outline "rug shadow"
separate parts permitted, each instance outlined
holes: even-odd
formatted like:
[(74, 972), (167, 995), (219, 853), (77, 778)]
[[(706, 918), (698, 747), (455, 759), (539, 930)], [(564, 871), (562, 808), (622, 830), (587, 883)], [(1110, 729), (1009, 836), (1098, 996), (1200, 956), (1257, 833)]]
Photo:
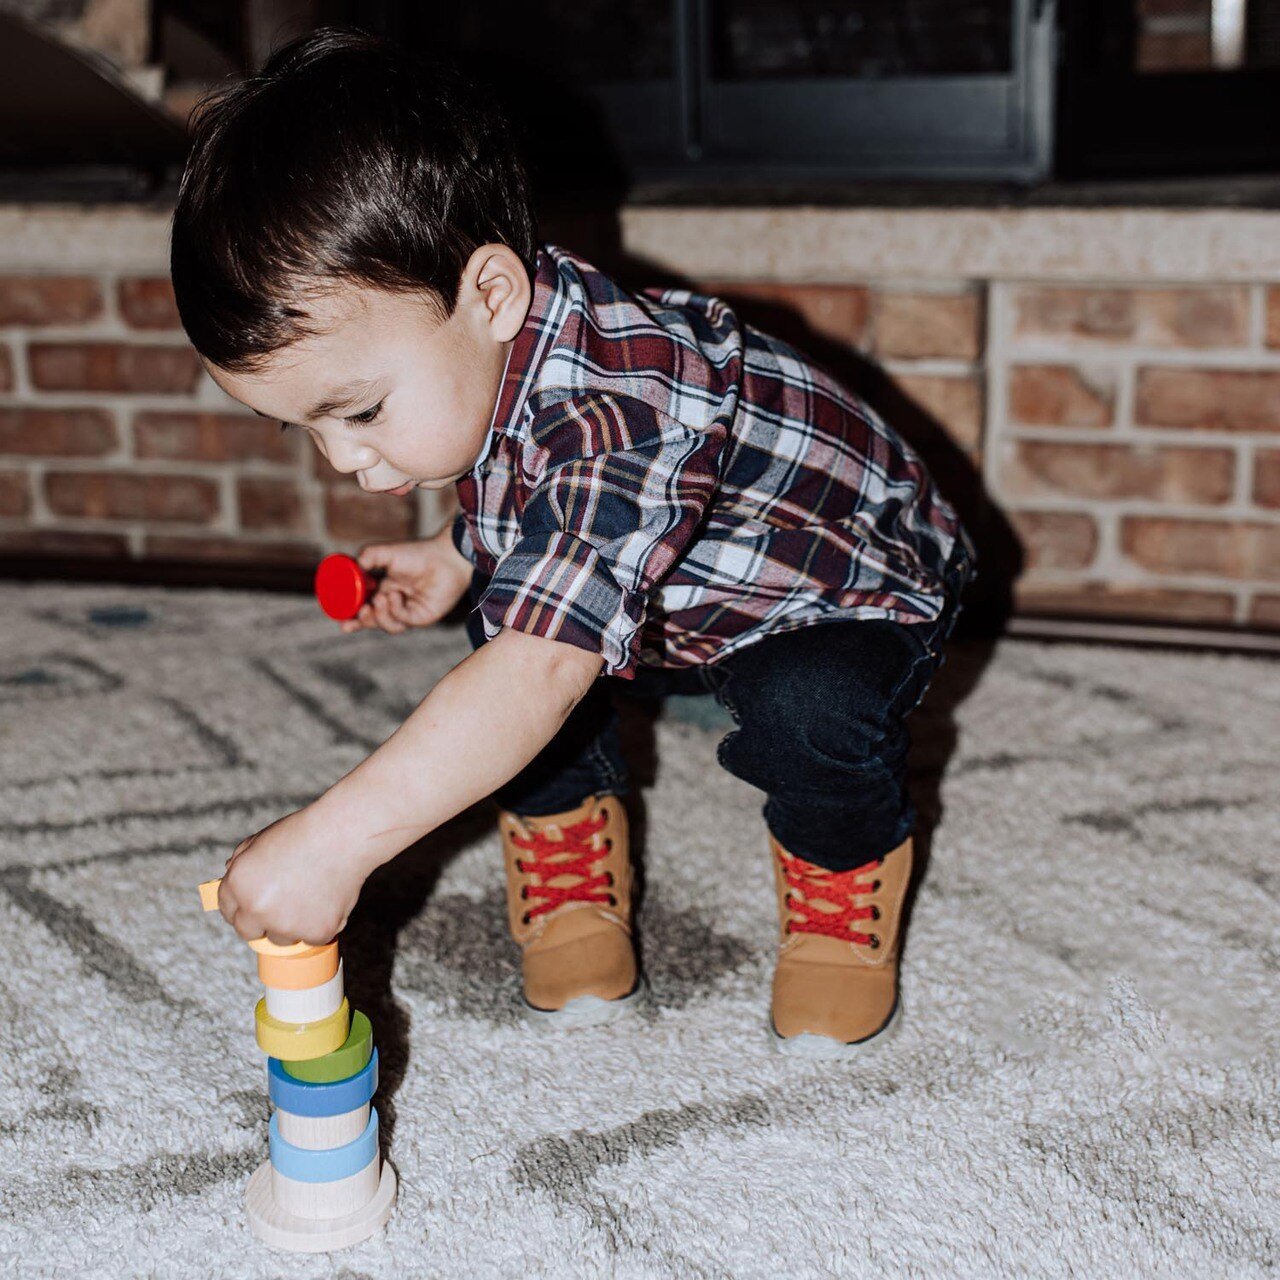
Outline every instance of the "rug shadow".
[(903, 907), (900, 951), (905, 958), (911, 939), (911, 921), (921, 885), (927, 877), (932, 855), (934, 835), (946, 811), (941, 792), (943, 779), (959, 744), (958, 709), (976, 688), (995, 655), (998, 641), (994, 636), (951, 640), (944, 650), (945, 659), (920, 704), (906, 721), (912, 739), (907, 766), (907, 786), (918, 813), (914, 834), (913, 872)]
[(368, 878), (342, 937), (348, 993), (352, 1009), (362, 1009), (370, 1019), (379, 1055), (378, 1104), (380, 1137), (384, 1158), (390, 1148), (397, 1121), (395, 1097), (406, 1075), (410, 1060), (410, 1016), (393, 994), (393, 979), (400, 931), (420, 913), (433, 892), (445, 867), (464, 849), (492, 831), (496, 820), (491, 802), (485, 801), (463, 812), (377, 870)]

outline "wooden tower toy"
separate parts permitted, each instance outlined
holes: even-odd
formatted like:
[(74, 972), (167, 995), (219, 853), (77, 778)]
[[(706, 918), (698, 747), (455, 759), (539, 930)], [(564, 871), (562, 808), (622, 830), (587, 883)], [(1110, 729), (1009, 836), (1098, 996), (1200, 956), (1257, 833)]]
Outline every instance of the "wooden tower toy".
[[(272, 1110), (269, 1129), (269, 1159), (250, 1177), (245, 1200), (251, 1231), (270, 1247), (297, 1252), (322, 1252), (344, 1248), (372, 1236), (389, 1220), (398, 1188), (394, 1169), (380, 1158), (378, 1115), (371, 1103), (378, 1086), (378, 1055), (367, 1016), (351, 1011), (344, 991), (343, 966), (336, 940), (323, 946), (273, 944), (263, 937), (248, 944), (257, 954), (258, 975), (266, 990), (255, 1011), (258, 1046), (268, 1055), (267, 1081)], [(204, 910), (216, 910), (220, 879), (199, 885)]]

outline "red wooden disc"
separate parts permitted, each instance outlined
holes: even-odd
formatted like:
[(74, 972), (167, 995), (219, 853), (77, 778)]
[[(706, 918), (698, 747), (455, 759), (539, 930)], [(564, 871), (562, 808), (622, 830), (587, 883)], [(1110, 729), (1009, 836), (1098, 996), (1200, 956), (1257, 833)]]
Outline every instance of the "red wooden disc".
[(355, 617), (374, 590), (374, 580), (351, 556), (334, 554), (324, 558), (317, 568), (314, 581), (315, 593), (322, 609), (332, 619), (347, 620)]

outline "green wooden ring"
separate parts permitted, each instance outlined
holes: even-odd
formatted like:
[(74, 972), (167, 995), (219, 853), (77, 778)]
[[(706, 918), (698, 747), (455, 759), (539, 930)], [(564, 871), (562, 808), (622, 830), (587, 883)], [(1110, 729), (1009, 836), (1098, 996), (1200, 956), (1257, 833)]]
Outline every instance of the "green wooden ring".
[(372, 1024), (364, 1013), (357, 1010), (351, 1016), (349, 1036), (340, 1047), (324, 1056), (302, 1061), (280, 1060), (285, 1073), (296, 1079), (310, 1083), (326, 1084), (344, 1080), (362, 1071), (369, 1061), (373, 1050)]

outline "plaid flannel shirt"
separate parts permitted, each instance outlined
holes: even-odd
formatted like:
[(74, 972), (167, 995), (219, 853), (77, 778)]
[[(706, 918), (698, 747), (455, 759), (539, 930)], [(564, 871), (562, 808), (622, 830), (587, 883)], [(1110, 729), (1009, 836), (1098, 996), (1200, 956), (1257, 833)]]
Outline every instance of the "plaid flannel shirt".
[(972, 545), (916, 455), (871, 409), (791, 347), (742, 323), (725, 302), (681, 289), (628, 293), (582, 260), (549, 244), (539, 252), (531, 310), (511, 349), (486, 443), (473, 470), (456, 484), (462, 508), (453, 527), (455, 544), (489, 580), (477, 604), (488, 637), (505, 627), (569, 643), (602, 655), (606, 674), (633, 676), (638, 665), (676, 667), (714, 662), (768, 634), (835, 619), (890, 618), (908, 624), (936, 619), (944, 601), (943, 570), (953, 551), (971, 560)]

